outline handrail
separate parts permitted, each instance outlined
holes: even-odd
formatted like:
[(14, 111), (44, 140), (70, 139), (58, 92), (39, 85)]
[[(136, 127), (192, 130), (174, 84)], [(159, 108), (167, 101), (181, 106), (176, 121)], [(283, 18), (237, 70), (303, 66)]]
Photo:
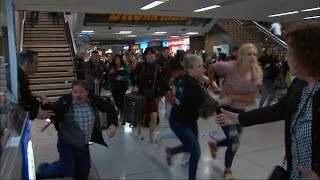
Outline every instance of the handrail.
[(73, 41), (72, 43), (71, 33), (70, 30), (69, 25), (66, 19), (65, 13), (63, 13), (64, 21), (64, 29), (65, 35), (69, 48), (69, 49), (71, 56), (72, 63), (73, 69), (73, 71), (75, 74), (76, 81), (78, 79), (76, 71), (75, 63), (74, 60), (75, 56), (75, 52), (73, 48), (75, 48), (72, 45)]
[[(73, 51), (76, 55), (77, 52), (77, 49), (75, 43), (74, 35), (73, 34), (70, 30), (70, 28), (68, 25), (70, 33), (73, 47)], [(64, 12), (64, 16), (65, 22), (69, 22), (68, 21), (66, 17), (66, 15)]]
[(20, 49), (18, 50), (22, 51), (23, 50), (23, 46), (24, 32), (24, 27), (26, 19), (26, 11), (24, 11), (22, 22), (21, 26), (20, 37)]
[(287, 45), (286, 44), (284, 41), (277, 37), (273, 34), (267, 30), (262, 26), (256, 22), (254, 20), (253, 22), (259, 30), (260, 31), (262, 32), (271, 38), (282, 46), (282, 47), (286, 48)]

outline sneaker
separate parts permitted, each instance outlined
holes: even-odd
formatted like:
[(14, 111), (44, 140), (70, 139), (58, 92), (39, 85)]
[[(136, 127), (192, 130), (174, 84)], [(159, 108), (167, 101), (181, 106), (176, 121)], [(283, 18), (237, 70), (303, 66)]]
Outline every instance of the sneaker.
[(181, 162), (181, 166), (188, 166), (189, 164), (189, 160), (184, 160)]
[(36, 179), (40, 179), (44, 178), (44, 171), (45, 167), (49, 165), (49, 163), (47, 163), (43, 162), (39, 164), (36, 170)]
[(172, 155), (170, 151), (170, 149), (168, 146), (165, 151), (166, 151), (166, 160), (168, 165), (171, 166), (172, 164)]
[(233, 177), (231, 169), (225, 169), (224, 172), (224, 179), (227, 180), (234, 180), (234, 177)]
[(157, 137), (155, 137), (154, 142), (155, 147), (158, 149), (159, 149), (161, 145), (161, 140), (162, 142), (161, 138)]
[(211, 139), (216, 142), (218, 142), (222, 139), (217, 131), (210, 131), (212, 132), (208, 132), (210, 133), (208, 134)]
[(218, 146), (216, 145), (217, 144), (211, 141), (208, 141), (208, 145), (210, 149), (211, 157), (214, 159), (216, 159), (218, 148)]

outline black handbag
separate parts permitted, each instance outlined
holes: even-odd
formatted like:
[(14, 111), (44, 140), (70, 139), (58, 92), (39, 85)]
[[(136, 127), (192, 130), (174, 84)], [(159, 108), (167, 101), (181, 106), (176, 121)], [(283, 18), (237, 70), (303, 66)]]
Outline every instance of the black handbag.
[(271, 180), (285, 180), (289, 179), (289, 175), (288, 171), (284, 168), (286, 163), (286, 157), (285, 157), (281, 166), (277, 165), (273, 170), (271, 174), (268, 179)]

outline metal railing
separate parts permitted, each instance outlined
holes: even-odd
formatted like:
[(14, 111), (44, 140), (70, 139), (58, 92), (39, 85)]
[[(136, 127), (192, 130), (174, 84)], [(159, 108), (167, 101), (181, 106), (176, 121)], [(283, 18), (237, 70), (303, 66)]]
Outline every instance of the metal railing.
[(286, 49), (286, 45), (287, 46), (285, 42), (273, 34), (269, 31), (259, 24), (257, 22), (253, 21), (253, 22), (259, 31), (263, 33), (268, 37), (272, 39), (274, 41), (281, 46)]
[(77, 70), (76, 68), (74, 58), (75, 60), (75, 52), (74, 39), (72, 37), (72, 33), (71, 33), (68, 21), (67, 21), (65, 13), (63, 13), (64, 25), (64, 29), (65, 35), (69, 48), (69, 49), (71, 56), (72, 63), (73, 69), (73, 71), (75, 75), (76, 80), (78, 79), (77, 74)]
[(20, 31), (21, 29), (20, 34), (20, 47), (19, 51), (22, 51), (23, 50), (23, 46), (24, 34), (24, 27), (26, 19), (26, 11), (24, 11), (23, 16), (23, 17), (21, 25), (21, 27)]

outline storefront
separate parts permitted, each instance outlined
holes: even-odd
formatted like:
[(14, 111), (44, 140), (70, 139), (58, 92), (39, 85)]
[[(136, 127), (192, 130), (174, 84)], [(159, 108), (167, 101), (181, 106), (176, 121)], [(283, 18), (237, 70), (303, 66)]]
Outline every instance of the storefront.
[(162, 46), (167, 45), (168, 48), (169, 46), (170, 52), (173, 52), (174, 55), (177, 51), (178, 50), (182, 50), (186, 51), (186, 50), (190, 49), (190, 39), (188, 38), (182, 38), (178, 39), (172, 39), (168, 40), (168, 43), (164, 41)]

